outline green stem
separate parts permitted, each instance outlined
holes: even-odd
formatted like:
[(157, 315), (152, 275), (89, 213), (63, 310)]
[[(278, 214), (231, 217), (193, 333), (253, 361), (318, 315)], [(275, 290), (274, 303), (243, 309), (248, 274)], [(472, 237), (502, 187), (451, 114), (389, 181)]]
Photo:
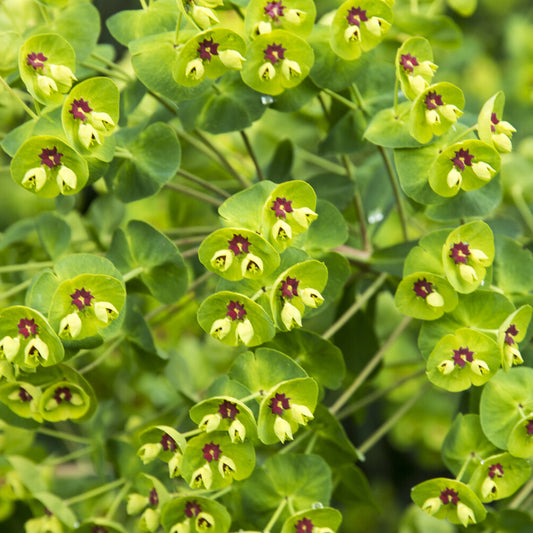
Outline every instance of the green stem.
[(113, 76), (122, 80), (126, 82), (132, 81), (130, 77), (123, 74), (116, 70), (109, 70), (98, 65), (93, 64), (86, 61), (81, 62), (81, 64), (84, 67), (105, 75), (111, 77)]
[(318, 433), (314, 432), (311, 437), (305, 449), (304, 453), (305, 455), (312, 454), (315, 445), (318, 438)]
[(239, 401), (245, 403), (252, 400), (262, 396), (263, 395), (261, 391), (257, 391), (259, 392), (254, 393), (239, 399)]
[(278, 454), (283, 454), (291, 452), (295, 448), (307, 438), (312, 435), (311, 430), (307, 429), (303, 431), (292, 441), (279, 450)]
[(170, 183), (166, 183), (163, 187), (174, 191), (197, 199), (215, 206), (218, 207), (223, 203), (221, 201), (198, 191), (189, 188), (178, 184)]
[(214, 225), (212, 226), (195, 226), (181, 227), (171, 228), (164, 230), (165, 235), (169, 237), (186, 236), (190, 236), (198, 234), (208, 234), (214, 231), (220, 227)]
[(205, 235), (202, 235), (186, 237), (179, 239), (173, 240), (174, 244), (179, 247), (186, 246), (194, 244), (200, 243), (209, 235), (203, 234)]
[(342, 103), (351, 109), (359, 111), (361, 108), (350, 100), (344, 97), (329, 89), (322, 89), (322, 93), (323, 92)]
[(89, 372), (98, 366), (113, 353), (118, 346), (122, 343), (125, 337), (124, 335), (119, 335), (100, 356), (90, 363), (78, 371), (81, 375)]
[(15, 272), (51, 267), (55, 264), (51, 261), (46, 261), (42, 262), (33, 262), (22, 264), (18, 264), (2, 266), (0, 268), (0, 274), (6, 273)]
[(295, 509), (293, 504), (292, 499), (288, 498), (288, 509), (291, 516), (295, 514)]
[(398, 209), (403, 236), (404, 240), (407, 241), (408, 239), (408, 232), (405, 212), (404, 210), (400, 191), (392, 164), (388, 155), (385, 148), (381, 146), (378, 146), (378, 149), (384, 161), (392, 188)]
[(344, 175), (346, 171), (344, 167), (325, 158), (311, 152), (309, 152), (301, 147), (297, 146), (298, 154), (300, 158), (321, 168), (329, 172), (332, 172), (340, 175)]
[(213, 145), (205, 135), (203, 135), (201, 131), (195, 128), (194, 132), (211, 152), (216, 156), (219, 161), (228, 171), (241, 185), (244, 188), (248, 188), (249, 186), (248, 182), (241, 176), (229, 162), (225, 156), (217, 147)]
[(472, 453), (470, 453), (464, 462), (456, 478), (457, 481), (461, 481), (462, 478), (468, 466), (474, 457)]
[(24, 290), (30, 286), (32, 282), (32, 279), (28, 279), (23, 282), (0, 294), (0, 300), (2, 300), (7, 299), (16, 294)]
[(51, 465), (56, 465), (72, 461), (90, 453), (93, 451), (93, 445), (86, 446), (88, 447), (81, 448), (66, 455), (60, 457), (56, 457), (50, 456), (43, 462), (43, 464), (53, 466)]
[(112, 520), (115, 514), (118, 507), (124, 500), (126, 495), (129, 491), (132, 485), (132, 482), (127, 482), (121, 489), (114, 499), (106, 513), (104, 517), (108, 520)]
[(123, 281), (126, 282), (136, 277), (144, 271), (144, 267), (140, 266), (139, 266), (123, 275)]
[(41, 427), (37, 429), (36, 428), (36, 432), (41, 434), (59, 439), (65, 440), (82, 444), (89, 445), (92, 443), (91, 439), (75, 435), (45, 427)]
[(32, 119), (36, 120), (40, 117), (32, 111), (20, 97), (15, 90), (12, 89), (2, 76), (0, 76), (0, 82), (8, 91), (19, 103), (23, 108), (30, 116)]
[(342, 245), (337, 247), (333, 250), (345, 256), (348, 260), (352, 260), (358, 263), (367, 264), (369, 263), (371, 253), (367, 250), (360, 250), (346, 245)]
[(145, 1), (146, 0), (140, 0), (140, 3), (143, 10), (146, 10), (148, 7)]
[(533, 233), (533, 215), (527, 203), (524, 198), (523, 193), (522, 187), (516, 184), (511, 187), (511, 195), (516, 206), (519, 212), (528, 228), (531, 233)]
[(177, 22), (175, 35), (174, 40), (174, 44), (176, 44), (177, 45), (179, 41), (179, 36), (181, 27), (182, 17), (183, 14), (181, 10), (180, 9)]
[(181, 254), (184, 259), (188, 259), (187, 258), (196, 256), (199, 249), (199, 247), (196, 247), (189, 249), (182, 252)]
[(272, 528), (281, 514), (287, 504), (287, 497), (285, 497), (280, 503), (271, 518), (268, 523), (265, 527), (263, 531), (263, 533), (270, 533)]
[(194, 436), (199, 434), (203, 432), (201, 431), (204, 431), (199, 428), (187, 432), (183, 433), (182, 432), (182, 436), (186, 438)]
[(355, 183), (355, 190), (353, 200), (355, 209), (358, 219), (362, 243), (364, 250), (370, 251), (371, 247), (370, 245), (365, 217), (363, 204), (357, 180), (354, 180), (351, 161), (345, 154), (341, 156), (345, 168), (346, 174), (349, 180)]
[(413, 318), (409, 317), (404, 317), (404, 318), (383, 345), (366, 365), (360, 373), (346, 390), (329, 409), (332, 414), (336, 414), (347, 402), (364, 382), (380, 362), (388, 349), (407, 327)]
[(123, 485), (127, 481), (123, 478), (114, 481), (90, 490), (78, 495), (65, 500), (64, 501), (67, 505), (71, 505), (77, 503), (90, 499), (118, 487), (118, 486)]
[(350, 319), (378, 290), (383, 284), (385, 282), (388, 275), (387, 273), (382, 273), (366, 291), (350, 306), (322, 336), (325, 340), (331, 337), (347, 323)]
[(272, 288), (270, 287), (263, 287), (257, 291), (251, 298), (254, 301), (256, 301), (260, 296), (264, 294), (269, 290)]
[(398, 409), (391, 418), (390, 418), (381, 426), (361, 445), (357, 449), (361, 454), (365, 454), (370, 449), (410, 410), (429, 388), (431, 384), (427, 383), (421, 389)]
[(248, 137), (245, 131), (241, 129), (240, 134), (244, 142), (246, 148), (253, 162), (257, 175), (259, 181), (263, 181), (265, 179), (258, 161), (257, 157), (255, 153)]
[(374, 391), (346, 408), (338, 413), (337, 418), (340, 420), (345, 418), (362, 408), (387, 395), (407, 382), (420, 377), (425, 374), (425, 368), (423, 368), (403, 378), (386, 388)]
[(50, 25), (51, 23), (50, 17), (48, 13), (48, 11), (45, 6), (44, 6), (40, 3), (38, 3), (39, 9), (44, 21), (46, 25)]
[(397, 117), (399, 112), (398, 104), (398, 100), (399, 88), (400, 84), (398, 76), (397, 75), (395, 80), (394, 95), (394, 111), (395, 117)]
[(92, 52), (91, 55), (93, 58), (101, 62), (107, 66), (111, 69), (121, 74), (126, 77), (128, 81), (131, 81), (131, 78), (128, 72), (112, 61), (101, 55), (95, 52)]
[(177, 174), (221, 196), (224, 198), (228, 198), (231, 196), (226, 191), (195, 175), (185, 170), (181, 169), (177, 171)]
[(367, 116), (371, 115), (370, 111), (369, 111), (361, 93), (355, 83), (351, 83), (353, 84), (350, 87), (350, 92), (357, 102), (359, 107)]
[(511, 501), (508, 506), (509, 509), (516, 509), (521, 506), (521, 505), (527, 498), (533, 490), (533, 476), (521, 489), (515, 496)]

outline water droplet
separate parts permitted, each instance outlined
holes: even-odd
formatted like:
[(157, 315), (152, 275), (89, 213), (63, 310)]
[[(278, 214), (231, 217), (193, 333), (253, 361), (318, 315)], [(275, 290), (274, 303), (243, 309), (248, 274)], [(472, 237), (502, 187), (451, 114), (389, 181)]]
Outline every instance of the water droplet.
[(315, 509), (319, 509), (323, 508), (323, 504), (320, 502), (316, 502), (312, 504), (312, 508)]
[(374, 210), (376, 211), (371, 212), (368, 217), (368, 222), (371, 224), (376, 224), (374, 223), (381, 222), (384, 218), (384, 216), (382, 212), (378, 210)]
[(262, 96), (261, 97), (261, 103), (264, 105), (269, 105), (273, 103), (274, 101), (273, 97), (269, 95), (264, 95)]

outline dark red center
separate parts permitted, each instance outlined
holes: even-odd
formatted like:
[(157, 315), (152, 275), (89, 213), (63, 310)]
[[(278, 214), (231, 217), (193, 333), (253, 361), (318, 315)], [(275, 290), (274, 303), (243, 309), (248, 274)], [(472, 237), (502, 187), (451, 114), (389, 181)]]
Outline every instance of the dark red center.
[(475, 155), (470, 154), (468, 149), (464, 150), (465, 149), (460, 149), (459, 151), (455, 151), (455, 157), (450, 159), (453, 163), (455, 167), (462, 171), (465, 169), (465, 165), (468, 166), (472, 166), (472, 161)]
[(460, 347), (459, 350), (453, 350), (454, 354), (452, 358), (455, 364), (462, 368), (466, 365), (466, 361), (471, 362), (473, 361), (473, 356), (474, 352), (469, 350), (468, 347)]
[(237, 407), (234, 403), (224, 400), (219, 406), (218, 411), (222, 418), (229, 418), (234, 420), (239, 411)]
[(63, 401), (68, 402), (70, 402), (72, 398), (72, 395), (69, 387), (65, 386), (66, 387), (58, 387), (55, 389), (54, 398), (58, 404), (62, 403)]
[(304, 518), (298, 521), (295, 525), (296, 532), (294, 533), (312, 533), (313, 531), (314, 526), (311, 520), (307, 518), (304, 517)]
[(348, 12), (346, 19), (350, 25), (355, 25), (360, 27), (360, 22), (368, 21), (368, 18), (366, 14), (366, 10), (364, 10), (360, 7), (352, 7)]
[(433, 292), (432, 283), (427, 281), (425, 277), (417, 280), (414, 284), (413, 289), (417, 296), (422, 297), (420, 298), (426, 299), (428, 295)]
[(228, 241), (228, 247), (236, 256), (242, 253), (248, 254), (249, 250), (250, 243), (248, 239), (239, 234), (234, 234), (232, 239)]
[(173, 452), (177, 449), (177, 446), (175, 441), (171, 436), (166, 433), (161, 437), (160, 443), (162, 446), (164, 451), (168, 451), (169, 450)]
[(446, 488), (445, 490), (441, 491), (440, 498), (443, 504), (446, 504), (451, 503), (457, 505), (457, 504), (460, 500), (459, 496), (458, 498), (458, 493), (453, 489)]
[(402, 54), (401, 56), (400, 63), (403, 67), (405, 71), (409, 72), (413, 72), (414, 68), (414, 67), (419, 65), (417, 58), (415, 56), (411, 56), (408, 52), (407, 54)]
[(295, 278), (287, 277), (287, 280), (282, 281), (280, 289), (283, 297), (291, 300), (294, 296), (298, 296), (298, 293), (297, 289), (300, 281)]
[(155, 488), (155, 487), (151, 489), (149, 496), (149, 501), (150, 505), (154, 507), (158, 505), (159, 504), (159, 500), (157, 492)]
[(290, 213), (293, 212), (292, 201), (289, 201), (284, 198), (277, 197), (271, 206), (271, 210), (274, 210), (277, 218), (281, 218), (286, 219), (286, 213)]
[(38, 332), (38, 326), (33, 319), (22, 318), (17, 325), (19, 334), (23, 335), (27, 339), (31, 335), (36, 335)]
[(245, 309), (244, 310), (244, 305), (238, 302), (231, 301), (227, 306), (227, 311), (226, 316), (230, 317), (232, 321), (237, 320), (242, 320), (247, 313)]
[(53, 149), (43, 148), (41, 154), (38, 155), (41, 160), (41, 164), (47, 166), (51, 169), (57, 166), (61, 165), (61, 159), (64, 155), (62, 153), (58, 153), (57, 149), (54, 145)]
[(95, 298), (90, 292), (82, 288), (83, 289), (78, 289), (72, 294), (70, 296), (72, 299), (72, 305), (75, 305), (80, 311), (87, 307), (91, 306), (91, 300)]
[(218, 461), (221, 454), (220, 446), (212, 442), (205, 445), (202, 450), (203, 454), (203, 458), (209, 463), (213, 461), (213, 460)]
[(89, 106), (89, 102), (84, 100), (81, 98), (77, 100), (76, 99), (72, 102), (71, 107), (69, 111), (73, 116), (74, 119), (78, 119), (83, 121), (87, 118), (85, 114), (91, 112), (93, 109)]
[(424, 101), (427, 109), (430, 110), (436, 109), (438, 105), (439, 106), (443, 105), (442, 96), (437, 94), (435, 91), (430, 91), (426, 96), (425, 101)]
[(269, 406), (271, 409), (272, 413), (278, 415), (282, 415), (284, 410), (290, 409), (289, 399), (284, 393), (276, 393), (274, 397), (271, 400)]
[(48, 58), (44, 56), (44, 54), (40, 52), (38, 53), (33, 52), (27, 55), (27, 65), (33, 67), (35, 71), (36, 70), (40, 68), (44, 67), (44, 63)]
[(26, 403), (27, 402), (32, 402), (30, 401), (34, 398), (22, 387), (19, 388), (19, 392), (18, 394), (21, 401)]
[(450, 250), (449, 257), (453, 259), (456, 264), (462, 263), (466, 265), (469, 254), (470, 256), (469, 244), (460, 242), (454, 244)]
[(279, 17), (284, 16), (284, 12), (285, 6), (282, 5), (282, 1), (268, 2), (264, 9), (264, 12), (266, 16), (270, 17), (273, 21), (277, 21)]
[(499, 477), (499, 478), (503, 477), (504, 474), (503, 467), (500, 463), (496, 463), (489, 466), (488, 473), (489, 477), (492, 479), (495, 477)]
[(511, 324), (507, 329), (505, 332), (505, 340), (504, 342), (510, 346), (512, 346), (515, 342), (513, 338), (515, 336), (520, 332), (516, 328), (515, 324)]
[(264, 59), (271, 62), (272, 65), (276, 64), (280, 60), (285, 59), (284, 54), (287, 48), (283, 48), (281, 42), (279, 45), (274, 43), (267, 46), (267, 48), (263, 51), (264, 55)]
[(212, 38), (210, 39), (205, 39), (201, 42), (199, 44), (197, 51), (201, 59), (206, 59), (204, 60), (210, 61), (212, 55), (218, 55), (218, 49), (219, 43), (215, 43)]
[(187, 501), (185, 505), (185, 512), (186, 516), (190, 518), (194, 516), (195, 517), (199, 515), (201, 511), (201, 508), (199, 504), (194, 500), (192, 501)]

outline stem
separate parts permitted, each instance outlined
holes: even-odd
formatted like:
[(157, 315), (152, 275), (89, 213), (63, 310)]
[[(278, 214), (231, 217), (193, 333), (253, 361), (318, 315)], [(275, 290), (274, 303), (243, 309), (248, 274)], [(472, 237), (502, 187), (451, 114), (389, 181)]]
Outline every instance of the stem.
[(311, 152), (306, 151), (306, 150), (299, 146), (297, 146), (298, 153), (300, 157), (310, 163), (322, 168), (327, 171), (335, 173), (335, 174), (344, 175), (346, 171), (344, 167), (325, 158)]
[(140, 4), (141, 4), (143, 10), (146, 10), (148, 6), (147, 5), (145, 1), (146, 0), (140, 0)]
[(110, 70), (88, 62), (84, 61), (80, 63), (84, 67), (90, 69), (108, 76), (113, 76), (122, 80), (123, 81), (128, 82), (132, 81), (130, 77), (123, 74), (116, 70)]
[(214, 231), (220, 227), (218, 226), (191, 226), (187, 227), (181, 227), (171, 228), (163, 231), (169, 237), (180, 236), (184, 236), (200, 234), (208, 234)]
[(186, 432), (181, 434), (183, 435), (181, 436), (185, 437), (185, 438), (194, 436), (198, 434), (202, 433), (203, 430), (199, 428)]
[(41, 427), (37, 429), (36, 428), (36, 432), (41, 434), (60, 439), (78, 443), (83, 444), (90, 445), (92, 444), (91, 439), (75, 435), (45, 427)]
[(6, 299), (24, 290), (31, 285), (32, 279), (27, 279), (29, 280), (24, 281), (1, 294), (0, 295), (0, 300)]
[(195, 133), (206, 146), (213, 152), (220, 162), (236, 180), (240, 183), (243, 188), (247, 188), (250, 186), (247, 182), (235, 169), (229, 162), (223, 153), (215, 146), (211, 143), (207, 137), (203, 135), (201, 131), (195, 128)]
[(350, 91), (353, 96), (357, 102), (360, 110), (361, 109), (368, 117), (371, 114), (366, 105), (361, 93), (360, 92), (356, 84), (352, 83), (350, 87)]
[(0, 274), (14, 272), (51, 267), (55, 264), (51, 261), (47, 261), (43, 262), (36, 262), (21, 264), (8, 265), (0, 267)]
[(271, 529), (281, 514), (287, 503), (287, 498), (285, 497), (280, 503), (268, 523), (265, 527), (263, 531), (263, 533), (270, 533)]
[(357, 448), (361, 454), (364, 454), (389, 431), (415, 404), (430, 387), (430, 383), (426, 383), (421, 389), (395, 412), (393, 416), (389, 419), (370, 436), (362, 445)]
[(314, 432), (311, 437), (305, 449), (304, 454), (306, 455), (311, 454), (318, 438), (318, 433)]
[(44, 461), (43, 464), (50, 465), (56, 465), (64, 463), (69, 462), (82, 456), (92, 452), (93, 450), (92, 444), (84, 448), (81, 448), (66, 455), (59, 457), (55, 457), (51, 456)]
[(405, 241), (409, 240), (408, 239), (408, 234), (406, 218), (405, 212), (402, 204), (400, 191), (392, 164), (388, 155), (384, 147), (378, 145), (378, 149), (384, 161), (395, 198), (398, 209), (403, 236)]
[(245, 144), (247, 150), (252, 160), (255, 167), (259, 182), (264, 180), (264, 176), (263, 174), (255, 153), (248, 137), (245, 131), (241, 129), (240, 134)]
[(123, 280), (125, 283), (130, 280), (136, 277), (144, 271), (144, 267), (140, 266), (139, 266), (123, 275)]
[(175, 35), (174, 40), (174, 44), (178, 44), (179, 40), (179, 36), (181, 27), (182, 17), (183, 14), (182, 11), (179, 11), (178, 19), (177, 22)]
[(110, 355), (111, 355), (124, 339), (125, 337), (124, 335), (120, 335), (99, 357), (78, 371), (81, 375), (91, 371), (98, 366)]
[(351, 109), (359, 111), (361, 108), (356, 104), (355, 104), (350, 100), (344, 97), (329, 89), (322, 89), (322, 91), (345, 105)]
[(92, 498), (101, 494), (109, 491), (123, 484), (127, 481), (123, 478), (119, 479), (111, 482), (104, 485), (88, 491), (79, 495), (72, 497), (68, 499), (64, 500), (67, 505), (71, 505)]
[(358, 263), (368, 264), (371, 255), (369, 251), (365, 250), (361, 250), (345, 245), (341, 245), (333, 250), (345, 256), (348, 260), (352, 260)]
[(209, 235), (203, 234), (205, 235), (202, 235), (187, 237), (179, 239), (173, 240), (174, 244), (179, 247), (184, 246), (186, 246), (199, 243), (203, 241)]
[(191, 173), (185, 170), (181, 169), (177, 171), (177, 174), (221, 196), (224, 198), (229, 198), (230, 196), (226, 191)]
[(36, 120), (39, 118), (38, 115), (33, 112), (19, 96), (16, 91), (12, 89), (2, 76), (0, 76), (0, 82), (8, 91), (19, 103), (23, 108), (30, 116), (32, 119)]
[(288, 453), (291, 451), (312, 434), (310, 430), (306, 428), (306, 430), (300, 433), (295, 439), (278, 451), (278, 454), (283, 454)]
[(92, 52), (91, 55), (92, 57), (101, 62), (107, 66), (111, 69), (116, 71), (120, 73), (126, 77), (128, 81), (131, 81), (131, 78), (128, 72), (112, 61), (108, 60), (107, 58), (95, 52)]
[(399, 87), (400, 83), (398, 77), (396, 77), (394, 91), (394, 112), (395, 116), (398, 116), (399, 109), (398, 108), (398, 99)]
[(354, 206), (357, 214), (361, 236), (363, 246), (364, 250), (370, 250), (370, 246), (363, 205), (357, 181), (354, 180), (351, 161), (346, 155), (341, 155), (348, 179), (355, 182), (355, 191), (353, 199)]
[(388, 273), (382, 273), (366, 291), (361, 295), (359, 299), (354, 302), (336, 321), (322, 336), (324, 339), (328, 339), (333, 336), (336, 332), (342, 328), (357, 311), (372, 297), (386, 280)]
[(181, 253), (181, 254), (184, 259), (195, 256), (197, 253), (199, 249), (199, 247), (195, 247)]
[(336, 414), (340, 409), (352, 396), (380, 362), (386, 352), (393, 342), (397, 339), (410, 323), (412, 319), (411, 317), (404, 317), (404, 318), (383, 345), (376, 353), (363, 369), (359, 375), (354, 380), (350, 386), (337, 400), (329, 409), (332, 414)]
[(473, 455), (474, 454), (470, 453), (464, 462), (456, 478), (457, 481), (461, 481), (461, 479), (463, 476), (468, 466), (473, 458)]
[(511, 188), (511, 194), (514, 202), (524, 221), (531, 233), (533, 233), (533, 215), (528, 205), (523, 196), (523, 191), (521, 185), (513, 185)]
[(242, 398), (239, 398), (239, 401), (245, 403), (252, 400), (253, 399), (255, 399), (263, 395), (260, 390), (258, 392), (251, 394)]
[(451, 143), (452, 144), (456, 143), (457, 142), (464, 137), (470, 133), (474, 131), (477, 131), (477, 124), (475, 124), (461, 133), (455, 137)]
[(527, 498), (533, 490), (533, 476), (521, 489), (512, 500), (508, 506), (509, 509), (517, 509)]
[(251, 298), (254, 301), (256, 301), (260, 296), (264, 294), (269, 290), (272, 288), (270, 287), (263, 287), (257, 291)]
[(163, 187), (197, 199), (218, 207), (222, 204), (222, 202), (212, 197), (197, 191), (181, 185), (172, 183), (167, 183)]
[(377, 390), (360, 399), (359, 401), (355, 402), (337, 414), (338, 419), (343, 419), (369, 404), (385, 396), (394, 390), (400, 387), (407, 382), (417, 378), (425, 374), (425, 367), (399, 380), (385, 389)]
[(122, 488), (116, 496), (110, 506), (105, 516), (106, 519), (111, 520), (116, 512), (117, 508), (121, 504), (131, 487), (131, 482), (127, 482)]

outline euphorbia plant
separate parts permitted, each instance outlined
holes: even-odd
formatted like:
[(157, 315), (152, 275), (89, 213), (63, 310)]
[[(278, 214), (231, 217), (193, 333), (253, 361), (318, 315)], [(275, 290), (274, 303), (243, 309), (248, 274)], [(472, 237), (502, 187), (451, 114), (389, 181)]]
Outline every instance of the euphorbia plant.
[[(506, 25), (490, 2), (440, 2), (358, 0), (143, 0), (104, 19), (89, 0), (25, 0), (0, 3), (2, 149), (5, 173), (0, 201), (0, 517), (3, 531), (100, 533), (151, 532), (356, 533), (360, 531), (448, 531), (452, 524), (500, 531), (533, 527), (528, 500), (533, 450), (533, 393), (531, 389), (532, 224), (528, 124), (519, 96), (529, 90), (521, 77), (526, 59), (518, 42), (532, 30), (516, 16)], [(512, 54), (503, 77), (493, 59), (471, 44), (475, 34), (482, 45), (512, 39), (499, 49)], [(413, 450), (408, 481), (393, 466), (385, 479), (379, 465), (405, 462), (405, 449)], [(462, 50), (456, 17), (469, 17)], [(442, 461), (452, 474), (431, 478)], [(411, 483), (413, 506), (400, 511)], [(108, 43), (99, 35), (103, 22), (112, 36)], [(463, 49), (469, 65), (462, 70)]]

